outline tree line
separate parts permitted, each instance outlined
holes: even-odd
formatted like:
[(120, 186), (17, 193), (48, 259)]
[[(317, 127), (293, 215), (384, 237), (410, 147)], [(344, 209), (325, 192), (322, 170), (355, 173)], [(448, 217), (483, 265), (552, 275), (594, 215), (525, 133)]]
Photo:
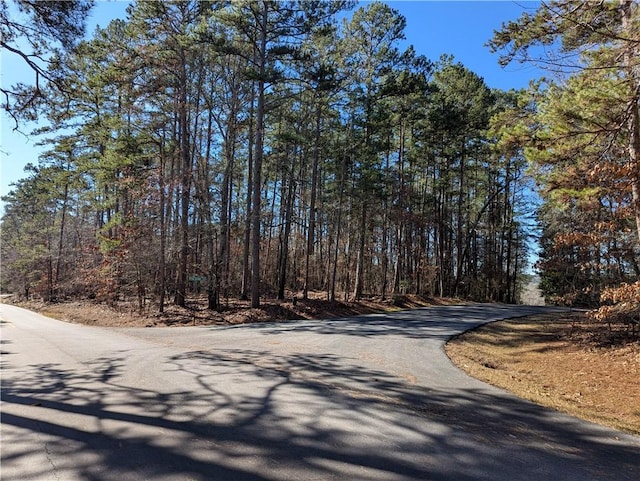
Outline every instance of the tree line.
[(72, 48), (58, 51), (46, 67), (47, 84), (37, 86), (40, 101), (12, 105), (14, 118), (38, 114), (43, 127), (37, 132), (47, 149), (6, 197), (2, 228), (2, 288), (25, 296), (38, 295), (49, 301), (86, 297), (110, 303), (134, 300), (141, 309), (150, 303), (162, 312), (169, 301), (183, 307), (191, 296), (207, 295), (209, 309), (221, 309), (230, 297), (249, 299), (255, 308), (263, 297), (308, 296), (310, 292), (325, 292), (328, 300), (411, 294), (515, 302), (528, 255), (529, 236), (526, 162), (522, 147), (504, 140), (522, 95), (488, 88), (483, 79), (447, 55), (434, 62), (401, 45), (406, 19), (384, 2), (367, 3), (350, 12), (351, 2), (264, 1), (216, 2), (134, 2), (123, 20), (116, 20)]
[(492, 48), (501, 52), (504, 65), (513, 61), (534, 62), (547, 71), (547, 76), (521, 95), (521, 107), (511, 113), (512, 123), (503, 139), (522, 149), (536, 180), (543, 201), (537, 213), (541, 230), (539, 267), (544, 295), (553, 302), (586, 307), (602, 307), (595, 317), (602, 319), (617, 317), (637, 325), (640, 315), (640, 265), (638, 261), (640, 238), (640, 10), (638, 1), (587, 2), (560, 0), (542, 4), (537, 10), (503, 26), (493, 39)]

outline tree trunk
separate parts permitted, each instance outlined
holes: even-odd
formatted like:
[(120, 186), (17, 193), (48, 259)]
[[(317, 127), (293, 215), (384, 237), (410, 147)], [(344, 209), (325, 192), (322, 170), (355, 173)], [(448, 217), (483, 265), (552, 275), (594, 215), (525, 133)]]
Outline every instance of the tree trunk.
[(65, 182), (62, 207), (60, 228), (59, 232), (58, 247), (54, 284), (54, 289), (58, 290), (57, 289), (60, 280), (61, 274), (61, 265), (62, 255), (64, 243), (64, 233), (66, 221), (66, 217), (68, 201), (68, 195), (69, 185), (67, 180)]
[(338, 204), (335, 232), (335, 240), (334, 249), (332, 255), (332, 268), (329, 293), (329, 301), (335, 302), (336, 298), (335, 293), (336, 289), (337, 271), (339, 252), (339, 245), (341, 233), (341, 225), (343, 210), (344, 190), (344, 186), (346, 166), (346, 151), (343, 155), (340, 170), (340, 175), (338, 187), (339, 191)]
[(278, 270), (278, 290), (277, 297), (280, 301), (285, 299), (285, 294), (287, 267), (289, 248), (289, 239), (291, 231), (291, 227), (293, 204), (296, 186), (294, 175), (294, 164), (289, 166), (288, 191), (282, 193), (285, 200), (283, 224), (284, 224), (280, 241), (279, 261)]
[(159, 268), (158, 268), (160, 277), (159, 308), (160, 313), (164, 312), (166, 285), (166, 215), (165, 208), (166, 204), (165, 183), (165, 173), (164, 138), (161, 140), (160, 151), (159, 180), (160, 198), (159, 212), (160, 230), (160, 251)]
[(364, 262), (366, 238), (366, 205), (364, 201), (361, 206), (361, 213), (359, 229), (359, 242), (357, 255), (356, 268), (354, 294), (354, 298), (356, 301), (362, 299), (364, 279)]
[(256, 134), (253, 179), (252, 241), (251, 308), (257, 308), (260, 304), (260, 276), (261, 212), (261, 175), (264, 152), (263, 153), (265, 106), (265, 97), (267, 44), (268, 2), (263, 2), (260, 46), (258, 54), (259, 59), (258, 99), (256, 121)]
[(250, 260), (251, 234), (252, 213), (253, 165), (254, 144), (255, 140), (254, 131), (254, 114), (255, 92), (255, 84), (252, 82), (249, 118), (248, 138), (247, 181), (246, 211), (244, 241), (243, 246), (241, 295), (240, 300), (248, 300), (249, 296), (250, 275), (251, 271)]
[(176, 283), (175, 304), (179, 306), (184, 307), (186, 303), (186, 294), (188, 262), (189, 224), (189, 212), (192, 166), (189, 144), (189, 134), (187, 108), (187, 76), (185, 63), (183, 61), (181, 73), (179, 91), (179, 105), (178, 110), (180, 130), (180, 154), (182, 166), (181, 193), (180, 199), (181, 203), (181, 218), (180, 229), (181, 233), (179, 257), (179, 264), (176, 276)]
[(318, 174), (320, 151), (320, 146), (322, 111), (321, 104), (318, 103), (316, 115), (315, 138), (313, 151), (312, 172), (310, 199), (309, 224), (307, 235), (307, 240), (305, 258), (305, 273), (303, 291), (303, 299), (308, 299), (308, 295), (310, 276), (310, 261), (311, 257), (314, 253), (314, 247), (316, 224), (316, 201), (318, 186)]
[[(634, 44), (629, 38), (624, 50), (624, 66), (627, 73), (631, 97), (629, 103), (628, 109), (629, 113), (628, 124), (629, 141), (628, 148), (629, 161), (633, 175), (632, 176), (632, 192), (633, 208), (638, 239), (640, 243), (640, 113), (639, 115), (640, 77), (636, 74), (637, 62), (637, 55), (634, 48)], [(634, 2), (628, 1), (621, 1), (622, 24), (623, 32), (631, 38), (633, 26), (632, 11), (634, 7)]]

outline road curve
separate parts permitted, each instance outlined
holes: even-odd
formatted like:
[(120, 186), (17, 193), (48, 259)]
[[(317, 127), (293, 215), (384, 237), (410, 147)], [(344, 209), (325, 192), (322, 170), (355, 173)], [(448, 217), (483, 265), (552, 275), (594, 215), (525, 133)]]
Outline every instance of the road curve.
[(230, 327), (118, 329), (95, 328), (56, 321), (10, 305), (0, 305), (2, 390), (1, 423), (1, 477), (2, 481), (53, 480), (69, 481), (368, 480), (502, 480), (623, 481), (640, 479), (640, 439), (578, 420), (529, 403), (468, 377), (452, 365), (442, 347), (449, 337), (484, 322), (548, 311), (539, 307), (481, 305), (427, 308), (397, 313), (327, 321), (303, 321)]

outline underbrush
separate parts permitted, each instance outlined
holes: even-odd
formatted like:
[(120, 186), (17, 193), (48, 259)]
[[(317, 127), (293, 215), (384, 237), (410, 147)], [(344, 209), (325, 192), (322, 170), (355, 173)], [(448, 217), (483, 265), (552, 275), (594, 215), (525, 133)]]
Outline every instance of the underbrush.
[(640, 281), (632, 284), (624, 283), (617, 287), (604, 289), (600, 299), (603, 304), (600, 308), (589, 313), (590, 318), (607, 325), (608, 329), (607, 337), (612, 341), (620, 342), (627, 340), (638, 340), (640, 337)]

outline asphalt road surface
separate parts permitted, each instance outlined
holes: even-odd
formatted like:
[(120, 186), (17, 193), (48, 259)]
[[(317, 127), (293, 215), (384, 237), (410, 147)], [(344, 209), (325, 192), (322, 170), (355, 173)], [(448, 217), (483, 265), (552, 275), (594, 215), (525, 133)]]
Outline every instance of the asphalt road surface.
[(605, 429), (528, 403), (466, 376), (449, 362), (442, 347), (448, 337), (484, 322), (546, 311), (539, 307), (479, 305), (429, 308), (397, 313), (327, 321), (303, 321), (230, 327), (112, 329), (88, 327), (56, 321), (12, 306), (0, 305), (2, 395), (1, 418), (1, 480), (6, 481), (66, 481), (369, 480), (505, 480), (619, 481), (640, 479), (640, 438)]

